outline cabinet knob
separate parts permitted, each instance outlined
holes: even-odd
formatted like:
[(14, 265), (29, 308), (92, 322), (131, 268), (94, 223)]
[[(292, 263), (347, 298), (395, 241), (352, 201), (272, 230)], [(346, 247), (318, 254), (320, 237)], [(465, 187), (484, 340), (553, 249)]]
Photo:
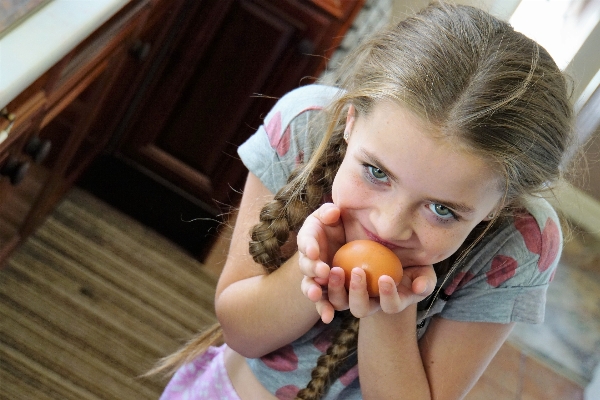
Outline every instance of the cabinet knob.
[(5, 176), (9, 178), (12, 185), (16, 185), (22, 181), (29, 168), (29, 163), (25, 161), (22, 161), (13, 156), (10, 156), (3, 166), (0, 169), (0, 175)]
[(305, 38), (299, 41), (297, 45), (297, 51), (303, 55), (313, 55), (316, 47), (314, 43), (309, 39)]
[(43, 140), (37, 136), (33, 136), (29, 141), (25, 147), (25, 153), (30, 156), (35, 163), (41, 163), (48, 155), (51, 149), (51, 142), (48, 140)]
[(7, 108), (6, 107), (1, 110), (0, 111), (0, 118), (4, 118), (5, 119), (9, 122), (7, 126), (1, 131), (0, 132), (0, 143), (2, 143), (8, 136), (15, 122), (16, 118), (14, 114), (9, 112)]
[(142, 40), (136, 40), (133, 44), (129, 50), (129, 52), (136, 60), (140, 61), (144, 61), (147, 57), (150, 52), (151, 48), (150, 43), (141, 41)]

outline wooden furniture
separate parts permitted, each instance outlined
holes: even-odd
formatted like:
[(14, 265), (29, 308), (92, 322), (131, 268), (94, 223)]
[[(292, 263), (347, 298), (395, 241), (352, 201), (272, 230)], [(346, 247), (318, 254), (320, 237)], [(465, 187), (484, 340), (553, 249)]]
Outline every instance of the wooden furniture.
[(219, 204), (230, 205), (235, 204), (235, 190), (241, 189), (246, 175), (245, 169), (237, 157), (236, 148), (255, 131), (278, 97), (299, 86), (313, 82), (326, 65), (326, 61), (340, 41), (364, 1), (360, 0), (206, 0), (186, 2), (176, 23), (177, 28), (154, 60), (155, 74), (142, 96), (134, 116), (124, 127), (116, 152), (146, 170), (160, 177), (201, 201), (215, 215), (219, 214)]
[(0, 117), (0, 130), (7, 136), (0, 146), (0, 253), (0, 262), (39, 225), (100, 152), (106, 149), (182, 193), (199, 200), (213, 216), (219, 215), (218, 203), (233, 204), (235, 190), (240, 188), (245, 177), (244, 168), (235, 155), (235, 148), (255, 131), (276, 97), (302, 84), (311, 83), (326, 64), (326, 58), (334, 49), (362, 5), (363, 0), (162, 0), (132, 0), (118, 13), (8, 105)]
[[(102, 114), (110, 88), (114, 85), (123, 62), (150, 8), (148, 0), (132, 1), (111, 19), (78, 46), (6, 106), (0, 116), (0, 175), (0, 261), (5, 260), (12, 250), (36, 228), (85, 168), (99, 152), (110, 138), (111, 130), (105, 130), (102, 135), (98, 135), (90, 129)], [(111, 123), (104, 123), (109, 128)]]

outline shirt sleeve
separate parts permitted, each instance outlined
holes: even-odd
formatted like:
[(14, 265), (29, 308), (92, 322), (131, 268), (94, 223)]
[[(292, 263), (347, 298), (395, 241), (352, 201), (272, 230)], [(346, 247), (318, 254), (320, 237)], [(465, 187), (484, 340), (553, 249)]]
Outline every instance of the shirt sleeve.
[(442, 290), (447, 301), (440, 315), (446, 318), (456, 320), (505, 323), (514, 322), (541, 323), (544, 319), (547, 288), (554, 276), (562, 249), (562, 235), (557, 215), (549, 204), (544, 200), (538, 199), (524, 212), (510, 221), (497, 232), (482, 247), (452, 279)]
[(282, 97), (268, 113), (263, 123), (253, 135), (238, 148), (238, 154), (249, 171), (256, 175), (271, 192), (275, 193), (286, 184), (288, 177), (296, 166), (309, 158), (318, 142), (320, 135), (316, 136), (309, 131), (309, 122), (314, 114), (324, 108), (339, 93), (339, 89), (334, 87), (321, 85), (307, 85), (294, 90)]

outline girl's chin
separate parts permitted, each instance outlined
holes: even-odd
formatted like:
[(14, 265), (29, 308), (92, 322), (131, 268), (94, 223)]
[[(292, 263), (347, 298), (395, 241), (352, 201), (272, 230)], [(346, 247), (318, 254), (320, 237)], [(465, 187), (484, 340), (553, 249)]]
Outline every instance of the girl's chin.
[(428, 259), (420, 258), (408, 257), (400, 255), (397, 254), (403, 266), (403, 267), (422, 266), (432, 265), (438, 262), (441, 262), (436, 259)]

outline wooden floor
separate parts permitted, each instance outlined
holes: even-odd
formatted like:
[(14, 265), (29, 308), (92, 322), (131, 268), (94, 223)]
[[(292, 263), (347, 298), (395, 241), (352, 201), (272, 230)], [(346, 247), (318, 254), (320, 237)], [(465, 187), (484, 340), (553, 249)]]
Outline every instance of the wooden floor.
[[(165, 383), (139, 378), (157, 359), (170, 353), (198, 330), (214, 322), (213, 303), (214, 287), (227, 246), (226, 239), (219, 240), (205, 264), (197, 262), (165, 239), (82, 191), (74, 188), (39, 230), (17, 251), (0, 274), (0, 399), (20, 400), (39, 399), (157, 399)], [(546, 399), (583, 399), (582, 386), (562, 376), (525, 351), (507, 342), (502, 348), (467, 399), (523, 400)]]
[(0, 399), (157, 399), (165, 384), (137, 378), (159, 358), (175, 350), (198, 329), (214, 322), (213, 303), (215, 279), (203, 265), (186, 255), (166, 240), (80, 191), (74, 189), (48, 220), (11, 258), (0, 274)]

